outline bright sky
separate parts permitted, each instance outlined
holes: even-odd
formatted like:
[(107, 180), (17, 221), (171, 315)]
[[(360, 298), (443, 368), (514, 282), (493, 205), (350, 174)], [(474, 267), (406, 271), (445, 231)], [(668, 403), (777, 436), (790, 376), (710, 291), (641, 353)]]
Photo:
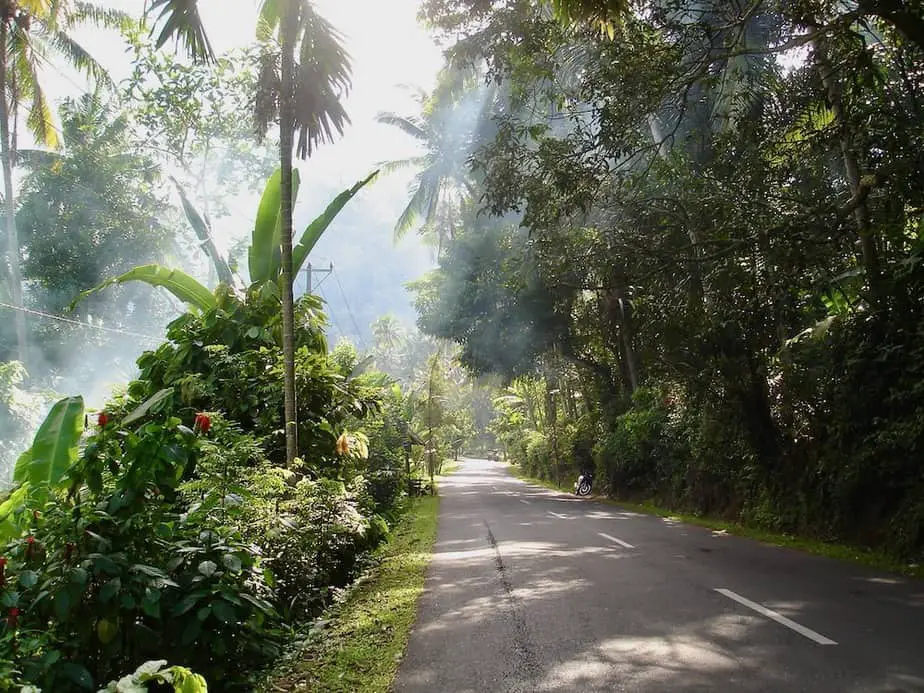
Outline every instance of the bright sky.
[[(343, 35), (353, 66), (353, 89), (345, 103), (352, 123), (340, 142), (322, 147), (308, 162), (299, 163), (302, 175), (302, 192), (296, 210), (296, 224), (311, 219), (324, 208), (327, 200), (311, 199), (312, 183), (323, 182), (328, 190), (346, 188), (372, 171), (378, 163), (414, 155), (418, 152), (412, 140), (395, 129), (375, 123), (374, 117), (380, 110), (413, 114), (415, 107), (402, 83), (431, 89), (442, 60), (441, 53), (415, 19), (419, 0), (315, 0), (315, 6)], [(200, 9), (214, 48), (220, 53), (252, 42), (259, 0), (200, 0)], [(384, 178), (366, 190), (354, 201), (382, 220), (384, 233), (388, 233), (407, 200), (407, 186), (411, 173)], [(82, 29), (75, 32), (77, 38), (110, 72), (116, 81), (128, 76), (130, 68), (125, 58), (124, 47), (113, 33)], [(76, 72), (53, 65), (44, 76), (49, 96), (54, 100), (74, 95), (85, 89), (85, 82)], [(140, 17), (145, 0), (97, 0), (97, 4), (117, 8)], [(253, 219), (257, 196), (252, 199), (239, 199), (233, 208), (234, 216), (239, 219)], [(425, 253), (416, 247), (408, 247), (416, 263), (423, 262)], [(249, 229), (235, 229), (236, 236), (248, 233)]]

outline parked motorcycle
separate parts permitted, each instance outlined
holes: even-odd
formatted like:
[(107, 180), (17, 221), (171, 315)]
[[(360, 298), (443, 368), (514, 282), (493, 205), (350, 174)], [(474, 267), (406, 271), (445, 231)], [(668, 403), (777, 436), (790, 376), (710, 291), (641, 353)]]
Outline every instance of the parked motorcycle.
[(579, 496), (586, 496), (590, 494), (592, 489), (593, 477), (592, 473), (586, 472), (580, 475), (574, 487), (575, 494)]

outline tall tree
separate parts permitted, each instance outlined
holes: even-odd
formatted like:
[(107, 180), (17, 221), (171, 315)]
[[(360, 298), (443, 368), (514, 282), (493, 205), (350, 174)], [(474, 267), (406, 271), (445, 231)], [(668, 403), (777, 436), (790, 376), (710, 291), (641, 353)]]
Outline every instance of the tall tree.
[(497, 89), (492, 86), (479, 85), (470, 71), (447, 69), (441, 72), (438, 85), (431, 95), (419, 90), (414, 95), (420, 113), (406, 115), (384, 112), (377, 115), (378, 122), (395, 127), (416, 140), (424, 151), (421, 155), (390, 162), (384, 166), (385, 171), (412, 170), (416, 172), (410, 188), (410, 199), (395, 225), (394, 232), (396, 241), (415, 227), (440, 250), (455, 234), (455, 227), (460, 224), (460, 208), (465, 200), (471, 198), (474, 191), (473, 179), (467, 163), (476, 148), (476, 129), (471, 126), (489, 115)]
[[(286, 438), (288, 464), (292, 464), (298, 454), (295, 388), (295, 363), (292, 240), (293, 150), (302, 159), (308, 158), (319, 144), (332, 141), (349, 121), (341, 101), (351, 85), (351, 67), (340, 34), (317, 12), (309, 0), (264, 0), (261, 6), (256, 35), (263, 43), (262, 66), (256, 101), (257, 118), (265, 127), (278, 121), (280, 130), (281, 195), (280, 243), (282, 259), (281, 288), (282, 300)], [(174, 38), (185, 45), (190, 54), (200, 59), (213, 59), (213, 52), (197, 9), (196, 0), (152, 0), (148, 11), (159, 11), (158, 20), (161, 30), (157, 40), (159, 46)]]
[(75, 26), (86, 23), (97, 26), (116, 26), (124, 24), (126, 17), (118, 12), (100, 9), (87, 3), (65, 0), (46, 2), (35, 0), (4, 0), (0, 5), (0, 121), (0, 164), (3, 176), (8, 275), (11, 299), (15, 307), (15, 323), (18, 357), (27, 360), (27, 350), (20, 262), (21, 256), (15, 219), (15, 203), (12, 176), (12, 169), (17, 147), (17, 120), (21, 110), (26, 108), (26, 125), (39, 143), (55, 149), (60, 143), (50, 108), (40, 81), (40, 67), (54, 56), (69, 63), (98, 82), (109, 82), (108, 75), (89, 53), (68, 34)]

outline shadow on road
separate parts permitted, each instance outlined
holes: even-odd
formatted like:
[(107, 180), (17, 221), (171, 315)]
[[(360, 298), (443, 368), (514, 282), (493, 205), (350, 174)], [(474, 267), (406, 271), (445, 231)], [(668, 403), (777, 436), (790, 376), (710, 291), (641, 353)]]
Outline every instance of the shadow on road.
[[(502, 464), (469, 460), (459, 471), (441, 481), (440, 531), (416, 629), (399, 675), (397, 691), (813, 691), (860, 691), (876, 693), (924, 690), (924, 592), (919, 584), (893, 580), (839, 563), (678, 524), (533, 487), (509, 475)], [(838, 642), (824, 647), (714, 591), (728, 587)], [(633, 549), (614, 544), (613, 539), (624, 541)]]

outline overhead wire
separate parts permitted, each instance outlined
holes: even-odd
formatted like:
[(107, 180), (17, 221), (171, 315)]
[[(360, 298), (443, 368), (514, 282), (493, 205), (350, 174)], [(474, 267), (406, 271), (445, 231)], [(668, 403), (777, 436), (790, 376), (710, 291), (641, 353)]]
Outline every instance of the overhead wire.
[(5, 308), (23, 313), (57, 321), (82, 327), (131, 337), (147, 339), (160, 344), (164, 339), (141, 333), (89, 323), (45, 312), (5, 303), (0, 301), (0, 308)]
[(357, 337), (363, 349), (368, 351), (368, 346), (366, 344), (352, 310), (347, 299), (338, 275), (337, 276), (333, 270), (330, 274), (334, 275), (335, 280), (351, 321), (356, 332)]
[[(340, 337), (346, 337), (346, 333), (342, 329), (338, 323), (330, 307), (330, 302), (324, 292), (320, 291), (320, 295), (328, 307), (327, 314), (332, 326), (337, 332)], [(314, 288), (319, 291), (321, 282)]]

